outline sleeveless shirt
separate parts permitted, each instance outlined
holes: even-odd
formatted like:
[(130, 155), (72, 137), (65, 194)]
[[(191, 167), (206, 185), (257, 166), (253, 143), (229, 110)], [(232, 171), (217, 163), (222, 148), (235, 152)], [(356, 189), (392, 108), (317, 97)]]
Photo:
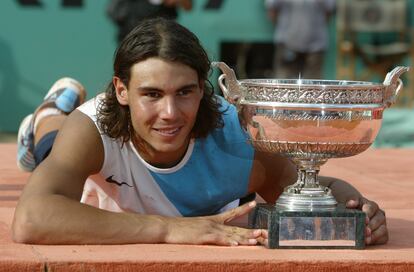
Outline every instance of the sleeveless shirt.
[(114, 139), (104, 134), (97, 122), (97, 108), (104, 94), (100, 94), (77, 108), (94, 122), (101, 136), (104, 149), (104, 163), (99, 173), (88, 178), (85, 184), (81, 202), (104, 209), (117, 212), (124, 211), (145, 214), (154, 214), (166, 216), (198, 216), (215, 214), (237, 206), (240, 198), (245, 196), (248, 192), (248, 186), (253, 160), (254, 150), (247, 142), (248, 136), (240, 125), (236, 108), (219, 96), (224, 127), (215, 129), (206, 138), (196, 138), (191, 140), (184, 156), (178, 164), (170, 168), (158, 168), (146, 162), (140, 155), (131, 141), (123, 144), (119, 139)]

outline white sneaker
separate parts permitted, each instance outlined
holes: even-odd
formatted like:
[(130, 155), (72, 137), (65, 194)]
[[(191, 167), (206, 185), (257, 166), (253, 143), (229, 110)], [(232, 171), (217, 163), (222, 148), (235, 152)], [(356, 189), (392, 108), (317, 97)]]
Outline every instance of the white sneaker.
[(34, 133), (40, 120), (47, 116), (63, 114), (68, 114), (71, 112), (84, 102), (86, 97), (86, 92), (83, 86), (77, 81), (71, 78), (62, 78), (55, 83), (48, 92), (40, 106), (36, 109), (34, 113), (29, 115), (24, 118), (20, 125), (18, 133), (17, 142), (18, 149), (17, 156), (17, 166), (23, 171), (29, 172), (33, 171), (36, 166), (34, 155)]

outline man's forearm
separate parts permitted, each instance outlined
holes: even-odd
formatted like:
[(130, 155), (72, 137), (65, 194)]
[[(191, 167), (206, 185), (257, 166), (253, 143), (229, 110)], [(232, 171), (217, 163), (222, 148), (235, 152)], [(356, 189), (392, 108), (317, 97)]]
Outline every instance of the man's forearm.
[(362, 195), (357, 189), (350, 184), (342, 180), (330, 177), (326, 177), (322, 176), (319, 179), (320, 184), (330, 188), (337, 201), (340, 203), (344, 203), (348, 200), (352, 198), (355, 198), (363, 196)]
[(128, 213), (116, 213), (103, 210), (84, 204), (60, 195), (52, 195), (45, 197), (32, 197), (19, 205), (13, 225), (13, 237), (16, 242), (42, 244), (114, 244), (137, 243), (160, 243), (164, 242), (166, 234), (167, 226), (165, 219), (160, 216), (143, 215)]
[(192, 0), (181, 0), (179, 1), (180, 5), (184, 10), (189, 11), (192, 9)]
[(255, 202), (248, 203), (217, 215), (196, 217), (168, 217), (153, 215), (145, 215), (130, 213), (116, 213), (98, 209), (78, 202), (69, 198), (59, 195), (49, 195), (45, 197), (32, 197), (23, 200), (17, 208), (13, 225), (13, 238), (16, 242), (40, 244), (115, 244), (138, 243), (160, 243), (193, 244), (242, 245), (255, 245), (265, 238), (262, 230), (247, 229), (231, 226), (225, 224), (240, 216), (245, 215), (254, 208)]

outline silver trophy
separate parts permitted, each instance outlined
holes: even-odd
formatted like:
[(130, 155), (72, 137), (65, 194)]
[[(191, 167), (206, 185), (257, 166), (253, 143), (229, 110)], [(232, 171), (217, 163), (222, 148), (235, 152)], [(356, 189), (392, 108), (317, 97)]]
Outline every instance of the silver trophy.
[(382, 84), (369, 82), (341, 80), (275, 79), (247, 79), (238, 81), (233, 70), (222, 62), (214, 62), (213, 66), (220, 68), (223, 73), (217, 81), (226, 99), (238, 107), (240, 122), (250, 136), (249, 140), (256, 150), (281, 154), (291, 159), (297, 167), (298, 175), (296, 183), (285, 188), (274, 205), (259, 205), (249, 219), (251, 227), (269, 228), (269, 248), (364, 248), (365, 214), (360, 211), (346, 209), (337, 203), (329, 188), (318, 184), (318, 173), (320, 168), (328, 159), (353, 156), (365, 151), (374, 141), (381, 126), (383, 111), (392, 105), (403, 86), (400, 76), (410, 68), (406, 67), (397, 67), (388, 74)]

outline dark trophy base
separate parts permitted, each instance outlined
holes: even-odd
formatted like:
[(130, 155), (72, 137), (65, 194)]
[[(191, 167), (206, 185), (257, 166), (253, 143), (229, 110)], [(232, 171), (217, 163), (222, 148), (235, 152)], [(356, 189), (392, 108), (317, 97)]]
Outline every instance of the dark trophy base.
[(342, 205), (332, 211), (286, 211), (278, 210), (273, 204), (258, 204), (256, 208), (249, 214), (249, 227), (256, 228), (268, 229), (268, 247), (273, 249), (276, 248), (322, 248), (363, 249), (365, 246), (365, 213), (359, 210), (351, 209), (345, 209)]

